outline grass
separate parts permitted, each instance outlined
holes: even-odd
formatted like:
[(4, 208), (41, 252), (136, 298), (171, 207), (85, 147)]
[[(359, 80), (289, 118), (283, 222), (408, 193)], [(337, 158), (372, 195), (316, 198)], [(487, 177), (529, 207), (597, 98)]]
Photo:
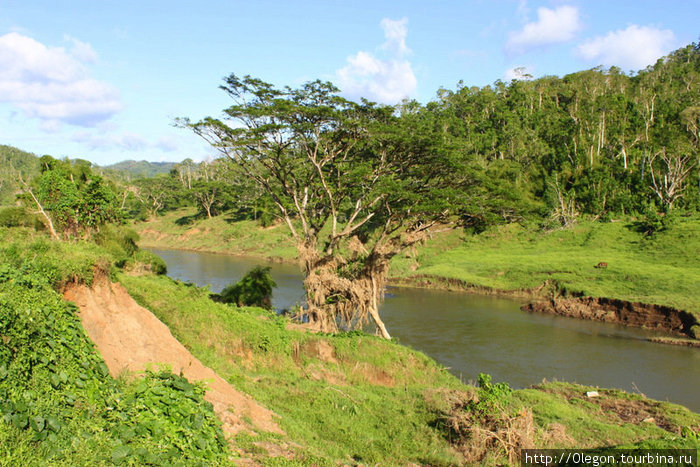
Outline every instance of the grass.
[(275, 260), (293, 260), (296, 256), (296, 250), (286, 226), (280, 223), (263, 229), (257, 222), (248, 220), (234, 221), (225, 214), (208, 219), (204, 218), (195, 220), (192, 209), (185, 208), (168, 213), (149, 222), (138, 223), (133, 226), (141, 236), (140, 246), (164, 247), (259, 257)]
[(418, 461), (435, 465), (453, 465), (457, 460), (449, 444), (431, 424), (436, 416), (426, 408), (423, 392), (431, 386), (457, 387), (461, 384), (442, 367), (424, 355), (393, 343), (362, 334), (323, 336), (285, 329), (286, 321), (260, 309), (234, 307), (211, 302), (206, 291), (165, 278), (120, 276), (120, 280), (136, 299), (150, 309), (169, 326), (175, 336), (199, 358), (230, 382), (251, 395), (281, 416), (281, 426), (294, 442), (304, 447), (299, 453), (300, 458), (336, 459), (342, 462), (395, 465)]
[[(409, 464), (452, 465), (464, 463), (460, 453), (471, 449), (465, 440), (456, 438), (449, 428), (449, 419), (465, 407), (450, 405), (453, 395), (473, 391), (425, 355), (400, 345), (356, 332), (334, 336), (316, 335), (286, 328), (286, 321), (260, 309), (236, 307), (210, 302), (207, 291), (162, 277), (120, 275), (119, 279), (139, 302), (154, 312), (192, 353), (238, 388), (250, 394), (280, 416), (280, 424), (288, 436), (282, 438), (266, 435), (257, 441), (242, 435), (237, 442), (248, 452), (255, 451), (264, 465), (316, 465), (359, 464), (404, 465)], [(630, 407), (631, 412), (663, 417), (670, 428), (663, 429), (652, 423), (620, 418), (613, 410), (586, 400), (585, 392), (591, 388), (565, 383), (548, 383), (536, 388), (515, 391), (501, 402), (503, 414), (531, 413), (534, 420), (534, 443), (540, 447), (596, 447), (635, 444), (647, 439), (668, 446), (698, 446), (692, 435), (700, 430), (700, 416), (680, 406), (653, 401), (619, 391), (598, 390), (610, 406)], [(295, 459), (270, 458), (265, 446), (276, 443), (297, 446)], [(502, 463), (505, 455), (495, 450), (485, 462)], [(691, 435), (681, 435), (684, 426)]]
[[(117, 270), (109, 251), (88, 243), (48, 242), (42, 235), (19, 229), (0, 231), (0, 310), (0, 357), (0, 395), (13, 405), (1, 404), (0, 444), (12, 447), (0, 454), (0, 464), (104, 465), (127, 464), (169, 465), (175, 459), (216, 458), (215, 464), (230, 460), (221, 443), (215, 451), (207, 451), (219, 439), (217, 422), (198, 395), (180, 393), (196, 389), (172, 375), (154, 375), (133, 382), (111, 379), (85, 335), (74, 312), (52, 288), (72, 279), (89, 282), (96, 266), (108, 266), (136, 300), (156, 314), (191, 352), (225, 379), (277, 413), (286, 435), (240, 434), (235, 440), (236, 452), (266, 465), (457, 465), (465, 462), (465, 454), (481, 447), (477, 441), (453, 429), (452, 421), (465, 418), (485, 427), (509, 427), (509, 420), (532, 419), (532, 441), (536, 447), (585, 447), (626, 446), (699, 447), (700, 416), (680, 406), (653, 401), (618, 391), (600, 390), (600, 399), (585, 398), (586, 387), (564, 383), (549, 383), (499, 396), (493, 409), (477, 417), (470, 415), (469, 394), (481, 391), (461, 383), (444, 368), (421, 353), (395, 343), (357, 332), (335, 335), (318, 335), (291, 328), (287, 319), (258, 308), (239, 308), (210, 301), (208, 290), (154, 275), (131, 276)], [(506, 452), (495, 444), (480, 462), (496, 465), (509, 461)], [(62, 424), (59, 432), (46, 434), (30, 424), (40, 425), (54, 416)], [(207, 417), (207, 435), (187, 424), (200, 415)], [(181, 420), (162, 415), (171, 412), (173, 403), (191, 416)], [(277, 445), (294, 455), (280, 455)], [(648, 415), (659, 423), (644, 422)]]
[[(662, 232), (649, 239), (634, 231), (631, 224), (620, 223), (582, 223), (570, 229), (544, 233), (533, 233), (517, 225), (503, 226), (475, 236), (462, 236), (457, 232), (429, 241), (425, 247), (418, 251), (415, 259), (421, 266), (411, 272), (407, 266), (408, 258), (400, 258), (394, 265), (393, 273), (397, 276), (428, 275), (461, 280), (467, 283), (502, 290), (527, 289), (536, 287), (548, 280), (556, 281), (559, 290), (595, 297), (606, 297), (639, 302), (671, 306), (700, 315), (700, 296), (696, 293), (700, 288), (700, 220), (683, 219), (672, 231)], [(607, 262), (607, 268), (594, 268), (600, 262)]]

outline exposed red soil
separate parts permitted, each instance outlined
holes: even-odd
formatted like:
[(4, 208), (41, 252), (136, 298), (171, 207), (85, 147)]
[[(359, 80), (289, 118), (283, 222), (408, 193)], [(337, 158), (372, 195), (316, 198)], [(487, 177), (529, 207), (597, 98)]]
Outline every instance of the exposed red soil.
[[(174, 338), (169, 329), (149, 311), (136, 303), (121, 284), (111, 283), (105, 279), (97, 279), (91, 288), (81, 284), (70, 284), (65, 288), (64, 297), (78, 305), (83, 326), (101, 354), (112, 375), (117, 376), (123, 372), (139, 373), (150, 366), (166, 364), (176, 374), (180, 374), (191, 381), (205, 381), (207, 385), (205, 399), (213, 405), (215, 412), (222, 422), (225, 434), (232, 436), (242, 431), (254, 430), (277, 433), (283, 433), (275, 421), (276, 415), (245, 394), (235, 389), (212, 370), (205, 366)], [(245, 419), (253, 422), (251, 426)]]

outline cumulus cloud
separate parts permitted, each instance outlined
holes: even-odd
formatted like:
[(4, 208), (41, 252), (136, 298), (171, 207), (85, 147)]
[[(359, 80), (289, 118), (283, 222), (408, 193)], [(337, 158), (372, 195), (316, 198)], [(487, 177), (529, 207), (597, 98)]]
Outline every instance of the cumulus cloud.
[(361, 51), (354, 55), (347, 58), (347, 65), (336, 72), (338, 84), (345, 94), (351, 98), (365, 98), (385, 103), (396, 103), (414, 93), (417, 85), (417, 81), (410, 62), (406, 57), (411, 52), (406, 43), (408, 19), (404, 18), (400, 20), (392, 20), (385, 17), (380, 24), (385, 34), (385, 41), (379, 48), (389, 56), (385, 58), (380, 58), (369, 52)]
[(532, 67), (524, 66), (520, 65), (511, 68), (506, 71), (504, 75), (504, 80), (507, 82), (513, 80), (529, 80), (533, 78), (533, 71)]
[(616, 66), (625, 69), (640, 69), (652, 64), (658, 59), (672, 50), (676, 42), (674, 34), (671, 30), (663, 30), (650, 27), (641, 27), (634, 24), (625, 29), (611, 32), (604, 36), (598, 36), (583, 43), (577, 49), (578, 55), (588, 61), (603, 65)]
[(554, 9), (550, 9), (542, 7), (537, 10), (538, 21), (528, 23), (519, 31), (511, 32), (505, 47), (506, 51), (510, 53), (522, 53), (532, 48), (557, 43), (565, 42), (572, 39), (581, 28), (578, 8), (566, 5)]
[(70, 38), (72, 46), (68, 51), (62, 47), (47, 46), (31, 38), (14, 32), (0, 36), (0, 102), (7, 102), (20, 109), (28, 116), (42, 120), (42, 128), (55, 129), (62, 123), (84, 126), (92, 126), (111, 117), (122, 108), (118, 91), (112, 85), (90, 78), (84, 63), (93, 63), (98, 56), (89, 44)]

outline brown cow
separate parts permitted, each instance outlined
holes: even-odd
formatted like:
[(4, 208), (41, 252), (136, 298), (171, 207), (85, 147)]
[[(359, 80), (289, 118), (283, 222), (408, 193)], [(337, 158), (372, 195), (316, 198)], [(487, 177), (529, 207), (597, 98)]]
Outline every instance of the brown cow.
[(606, 269), (608, 265), (607, 262), (600, 262), (594, 267), (597, 268), (602, 268)]

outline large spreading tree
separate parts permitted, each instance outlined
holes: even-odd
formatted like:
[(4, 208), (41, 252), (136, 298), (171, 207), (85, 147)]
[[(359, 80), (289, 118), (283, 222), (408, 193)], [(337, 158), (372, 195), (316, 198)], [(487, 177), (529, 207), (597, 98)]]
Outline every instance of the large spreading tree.
[(378, 313), (391, 258), (436, 230), (448, 228), (461, 219), (473, 219), (486, 215), (490, 189), (481, 166), (473, 163), (453, 147), (451, 138), (435, 112), (428, 112), (416, 103), (408, 103), (399, 108), (352, 102), (340, 97), (332, 84), (318, 81), (310, 82), (298, 89), (279, 89), (259, 79), (230, 75), (221, 88), (234, 100), (221, 119), (207, 118), (198, 122), (182, 121), (233, 162), (271, 198), (294, 239), (305, 276), (309, 320), (324, 332), (358, 328), (371, 320), (384, 338), (391, 338)]

